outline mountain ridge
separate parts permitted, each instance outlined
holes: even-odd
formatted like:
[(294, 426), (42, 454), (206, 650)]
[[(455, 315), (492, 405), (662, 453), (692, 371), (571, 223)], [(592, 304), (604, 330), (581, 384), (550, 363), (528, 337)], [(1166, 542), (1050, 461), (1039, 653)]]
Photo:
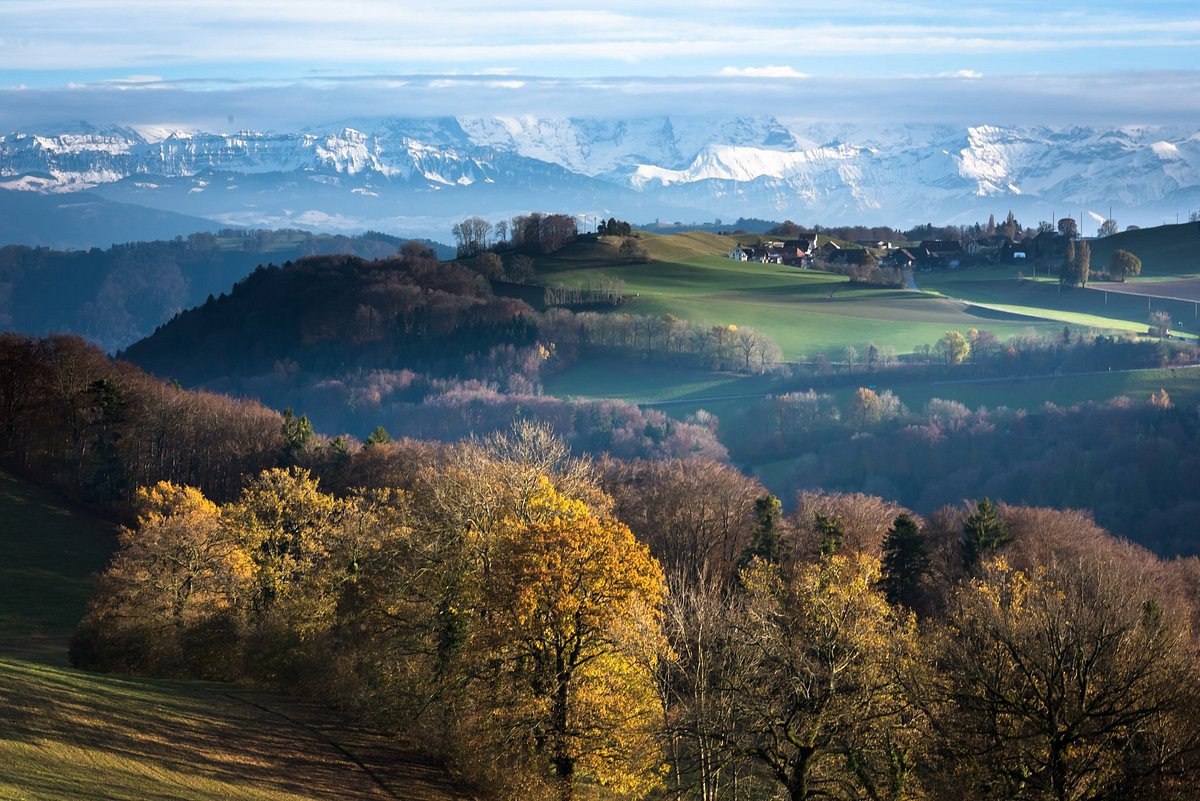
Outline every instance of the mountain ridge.
[(463, 117), (354, 119), (298, 131), (229, 133), (75, 124), (51, 130), (16, 132), (0, 137), (0, 188), (46, 193), (87, 190), (107, 198), (240, 225), (296, 224), (342, 231), (403, 226), (412, 235), (445, 234), (453, 220), (474, 214), (495, 218), (536, 209), (641, 219), (671, 217), (695, 220), (738, 216), (869, 223), (970, 222), (1012, 209), (1027, 222), (1112, 209), (1118, 221), (1147, 224), (1200, 207), (1200, 131), (1162, 128), (1022, 127), (889, 124), (876, 127), (788, 121), (774, 117), (644, 118)]

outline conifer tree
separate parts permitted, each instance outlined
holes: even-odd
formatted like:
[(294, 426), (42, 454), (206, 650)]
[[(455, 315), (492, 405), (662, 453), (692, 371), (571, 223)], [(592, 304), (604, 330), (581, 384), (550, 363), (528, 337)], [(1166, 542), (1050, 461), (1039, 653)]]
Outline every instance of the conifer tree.
[(1078, 286), (1085, 287), (1090, 277), (1090, 269), (1091, 257), (1090, 246), (1087, 241), (1081, 241), (1076, 251), (1076, 261), (1074, 271), (1075, 282)]
[(890, 604), (914, 609), (919, 603), (925, 581), (930, 569), (930, 560), (924, 536), (915, 520), (905, 512), (897, 516), (891, 528), (886, 532), (882, 545), (882, 571), (881, 586)]
[(820, 550), (822, 557), (827, 558), (831, 557), (837, 552), (845, 538), (846, 533), (843, 522), (837, 515), (827, 515), (817, 512), (815, 516), (815, 523), (817, 530), (820, 534)]
[(768, 495), (755, 500), (755, 514), (757, 525), (753, 541), (743, 555), (740, 566), (744, 566), (756, 557), (768, 562), (777, 563), (780, 557), (779, 542), (779, 527), (782, 516), (782, 508), (780, 500), (775, 495)]
[(387, 444), (392, 441), (391, 437), (382, 425), (377, 425), (365, 441), (365, 445), (368, 447)]
[(1011, 540), (1004, 523), (996, 515), (995, 508), (990, 499), (986, 497), (977, 503), (976, 511), (964, 521), (963, 534), (963, 543), (964, 563), (967, 570), (971, 571), (986, 557), (994, 554)]
[(1076, 255), (1076, 251), (1074, 241), (1072, 240), (1067, 242), (1067, 247), (1064, 257), (1063, 263), (1060, 269), (1060, 284), (1071, 285), (1075, 284)]

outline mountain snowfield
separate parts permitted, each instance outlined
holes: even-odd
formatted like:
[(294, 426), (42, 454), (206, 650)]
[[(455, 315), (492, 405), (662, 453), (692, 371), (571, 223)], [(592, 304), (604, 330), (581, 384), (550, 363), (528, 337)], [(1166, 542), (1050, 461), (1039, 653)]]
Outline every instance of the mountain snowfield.
[(0, 138), (0, 188), (51, 194), (89, 190), (103, 198), (248, 226), (295, 226), (348, 230), (369, 228), (445, 238), (452, 222), (474, 213), (493, 220), (538, 209), (594, 216), (692, 221), (755, 217), (813, 223), (882, 223), (905, 227), (925, 221), (970, 223), (1014, 211), (1023, 223), (1112, 212), (1119, 224), (1155, 224), (1200, 209), (1200, 132), (1130, 127), (1116, 129), (973, 126), (816, 124), (765, 117), (714, 119), (687, 118), (593, 119), (522, 116), (351, 120), (296, 132), (219, 133), (79, 124), (52, 130), (14, 132)]

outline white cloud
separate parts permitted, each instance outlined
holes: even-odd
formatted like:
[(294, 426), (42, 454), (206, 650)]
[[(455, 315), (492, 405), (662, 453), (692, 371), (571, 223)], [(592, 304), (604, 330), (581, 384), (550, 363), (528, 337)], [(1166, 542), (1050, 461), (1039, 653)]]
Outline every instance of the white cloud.
[(309, 81), (285, 83), (195, 79), (151, 84), (77, 84), (73, 89), (0, 89), (0, 133), (82, 119), (98, 124), (140, 125), (223, 131), (233, 116), (239, 127), (271, 131), (295, 130), (343, 119), (389, 116), (442, 116), (509, 115), (627, 117), (668, 115), (725, 116), (735, 107), (739, 114), (769, 115), (812, 122), (971, 124), (1140, 126), (1169, 125), (1195, 130), (1200, 114), (1200, 71), (1030, 76), (988, 75), (968, 80), (953, 76), (898, 77), (885, 79), (760, 80), (740, 76), (565, 78), (456, 74), (321, 76)]
[(779, 78), (788, 78), (792, 79), (812, 77), (810, 75), (796, 70), (790, 66), (741, 67), (725, 66), (717, 74), (723, 77)]
[[(989, 57), (975, 64), (991, 73), (1054, 72), (1069, 53), (1073, 70), (1167, 68), (1195, 62), (1200, 48), (1200, 15), (1191, 4), (1161, 0), (1123, 1), (1099, 14), (1086, 0), (1065, 0), (1052, 4), (1019, 0), (992, 7), (944, 0), (846, 0), (835, 7), (775, 0), (721, 0), (614, 0), (598, 8), (572, 8), (547, 0), (522, 0), (500, 5), (484, 0), (444, 0), (436, 4), (397, 3), (392, 0), (257, 0), (199, 0), (185, 5), (154, 0), (0, 0), (0, 80), (31, 83), (23, 71), (41, 71), (79, 82), (77, 71), (152, 72), (176, 76), (192, 70), (252, 77), (287, 75), (294, 79), (314, 68), (350, 72), (367, 67), (404, 71), (604, 75), (615, 69), (635, 74), (798, 78), (805, 74), (880, 76), (915, 74), (978, 77), (974, 70), (956, 70), (966, 58)], [(724, 67), (731, 52), (754, 53), (756, 60), (778, 63), (804, 58), (797, 66)]]
[(123, 84), (154, 84), (163, 82), (163, 77), (156, 75), (129, 75), (122, 77), (107, 79), (103, 82), (116, 85)]

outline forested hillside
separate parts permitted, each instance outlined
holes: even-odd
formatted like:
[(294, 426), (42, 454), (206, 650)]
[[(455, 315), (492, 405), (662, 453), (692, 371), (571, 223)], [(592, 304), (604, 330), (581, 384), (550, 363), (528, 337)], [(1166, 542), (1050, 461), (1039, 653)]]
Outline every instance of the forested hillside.
[(229, 376), (244, 377), (273, 372), (278, 364), (320, 375), (359, 368), (411, 368), (442, 374), (458, 374), (468, 359), (501, 344), (529, 345), (534, 337), (529, 307), (518, 300), (493, 297), (487, 281), (466, 268), (425, 258), (370, 262), (351, 256), (331, 256), (284, 264), (283, 268), (261, 267), (236, 285), (230, 295), (181, 313), (149, 339), (132, 345), (122, 354), (150, 371), (192, 384)]
[(70, 651), (76, 664), (95, 669), (252, 682), (319, 699), (386, 730), (418, 738), (489, 796), (500, 799), (598, 798), (795, 799), (1187, 799), (1200, 776), (1198, 640), (1200, 569), (1195, 559), (1166, 561), (1107, 534), (1087, 514), (968, 500), (917, 517), (899, 504), (865, 494), (800, 493), (787, 510), (756, 481), (711, 458), (627, 460), (577, 455), (545, 425), (521, 422), (498, 434), (453, 444), (317, 436), (303, 417), (164, 384), (70, 336), (39, 340), (9, 334), (0, 341), (0, 453), (8, 466), (114, 512), (129, 523)]
[(338, 236), (318, 235), (303, 231), (228, 231), (198, 233), (168, 241), (132, 242), (108, 248), (72, 251), (12, 245), (0, 248), (0, 327), (29, 334), (80, 333), (111, 352), (144, 337), (177, 312), (203, 303), (209, 295), (219, 295), (260, 265), (317, 254), (352, 253), (375, 259), (396, 253), (404, 241), (387, 235)]

